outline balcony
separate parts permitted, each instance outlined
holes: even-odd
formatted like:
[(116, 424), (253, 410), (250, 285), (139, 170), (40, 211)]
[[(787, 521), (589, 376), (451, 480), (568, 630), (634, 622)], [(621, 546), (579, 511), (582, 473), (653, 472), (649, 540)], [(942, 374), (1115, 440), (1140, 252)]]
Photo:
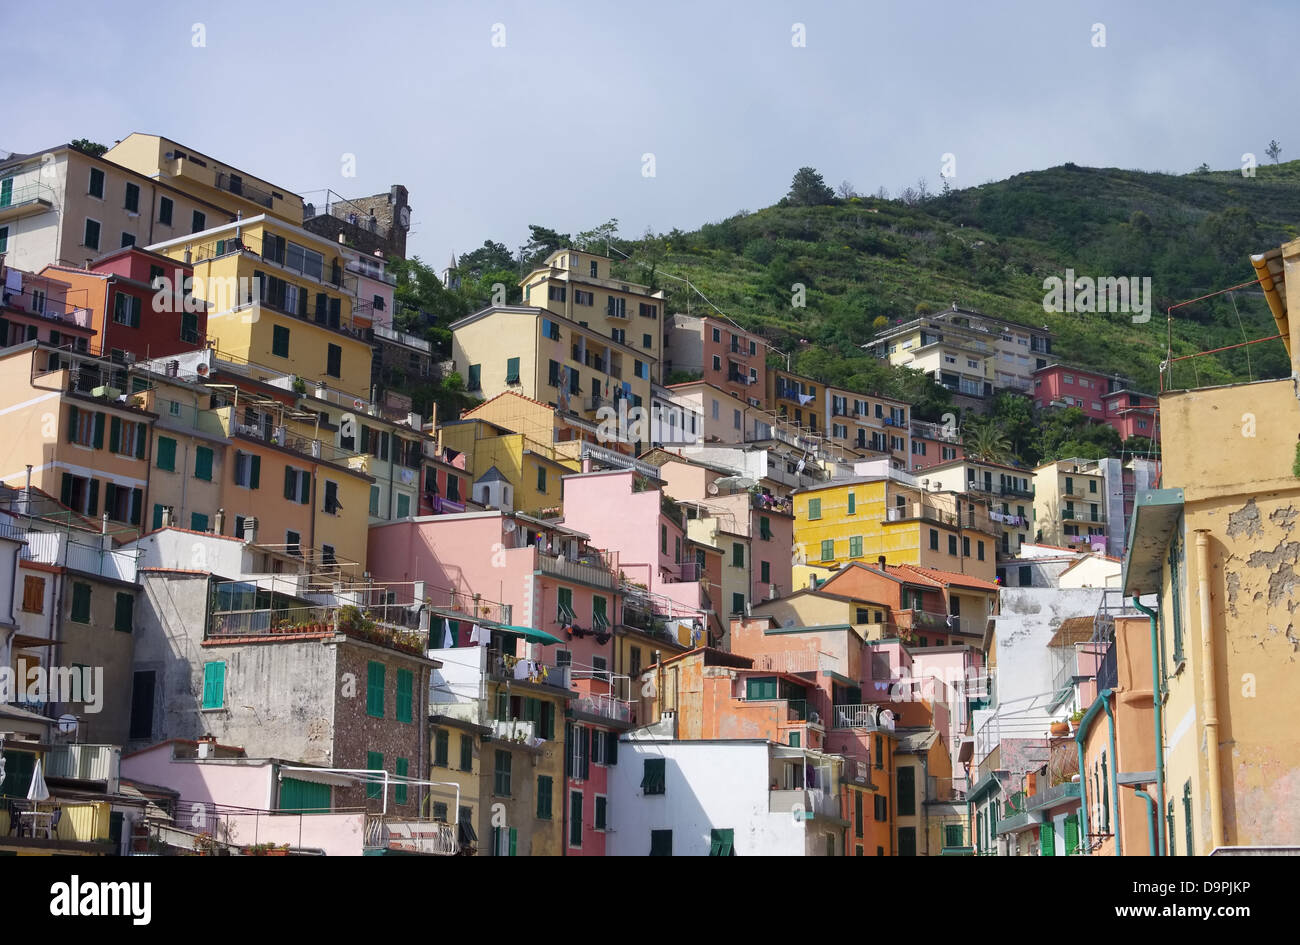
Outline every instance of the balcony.
[[(78, 307), (68, 302), (49, 298), (38, 288), (34, 290), (29, 286), (22, 293), (15, 293), (5, 290), (3, 294), (4, 305), (21, 313), (58, 324), (86, 329), (91, 328), (91, 314), (89, 309)], [(1, 345), (5, 339), (0, 339)]]
[(840, 801), (839, 796), (818, 790), (795, 789), (791, 790), (769, 790), (769, 813), (792, 814), (797, 810), (803, 812), (805, 818), (810, 819), (815, 816), (836, 819), (841, 818)]
[(301, 639), (305, 635), (341, 634), (412, 655), (424, 656), (428, 647), (428, 633), (392, 622), (404, 616), (408, 623), (419, 621), (403, 608), (390, 609), (385, 615), (389, 619), (380, 621), (359, 612), (349, 620), (349, 611), (339, 607), (283, 607), (240, 610), (212, 610), (206, 638), (252, 638), (279, 637), (289, 641)]
[(411, 820), (378, 816), (367, 816), (364, 829), (364, 848), (368, 853), (389, 850), (406, 853), (447, 856), (457, 855), (460, 850), (457, 826), (430, 820)]
[(576, 581), (610, 590), (617, 586), (617, 552), (591, 552), (581, 555), (578, 560), (571, 560), (562, 556), (551, 556), (538, 551), (537, 556), (538, 570), (543, 574), (566, 580)]
[(136, 582), (136, 568), (138, 553), (133, 551), (105, 550), (97, 545), (83, 544), (73, 540), (66, 533), (47, 533), (29, 532), (26, 537), (27, 544), (21, 551), (21, 559), (131, 583)]
[(488, 652), (488, 672), (490, 677), (498, 681), (527, 683), (552, 687), (567, 692), (570, 685), (570, 675), (569, 666), (557, 666), (518, 658), (511, 654), (506, 654), (499, 650), (493, 649)]
[(857, 729), (872, 732), (894, 730), (894, 722), (891, 715), (887, 717), (881, 714), (889, 710), (880, 705), (870, 704), (840, 704), (832, 707), (832, 729)]
[(413, 335), (380, 325), (375, 325), (372, 330), (375, 338), (388, 341), (421, 351), (431, 355), (432, 347), (430, 342)]
[(255, 186), (247, 183), (240, 176), (222, 172), (215, 174), (215, 188), (236, 195), (265, 208), (272, 209), (274, 205), (274, 200), (271, 193)]
[(616, 699), (610, 696), (601, 694), (593, 694), (573, 699), (570, 704), (573, 712), (621, 723), (630, 723), (631, 713), (629, 702)]
[(954, 528), (970, 529), (996, 535), (1000, 530), (986, 513), (968, 509), (959, 517), (954, 511), (940, 509), (926, 502), (910, 502), (903, 505), (887, 509), (886, 522), (899, 522), (917, 519), (932, 522)]
[(46, 776), (91, 781), (101, 781), (111, 785), (118, 781), (121, 748), (113, 745), (69, 744), (51, 750), (46, 757)]
[(1073, 505), (1063, 504), (1061, 508), (1061, 521), (1066, 522), (1076, 522), (1094, 524), (1105, 524), (1106, 516), (1104, 512), (1100, 511), (1093, 513), (1082, 508), (1076, 509)]
[(53, 188), (45, 184), (35, 182), (19, 187), (15, 187), (8, 193), (0, 195), (0, 223), (40, 214), (53, 209), (56, 198)]
[(23, 799), (6, 798), (0, 808), (0, 837), (5, 845), (36, 849), (44, 852), (93, 853), (106, 854), (112, 852), (110, 836), (110, 804), (105, 801), (71, 802), (56, 797), (42, 802), (34, 802)]

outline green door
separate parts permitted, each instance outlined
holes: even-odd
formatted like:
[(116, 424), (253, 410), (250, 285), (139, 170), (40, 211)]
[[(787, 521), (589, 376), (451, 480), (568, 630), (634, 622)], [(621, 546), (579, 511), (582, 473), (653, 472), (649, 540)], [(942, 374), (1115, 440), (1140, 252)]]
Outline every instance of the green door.
[(1040, 855), (1045, 856), (1055, 856), (1055, 836), (1053, 826), (1050, 822), (1040, 824)]

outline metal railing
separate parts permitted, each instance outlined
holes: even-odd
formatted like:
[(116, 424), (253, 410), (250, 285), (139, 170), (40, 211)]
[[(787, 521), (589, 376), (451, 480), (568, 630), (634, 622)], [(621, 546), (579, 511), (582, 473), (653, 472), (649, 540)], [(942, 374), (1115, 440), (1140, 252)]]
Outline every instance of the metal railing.
[[(91, 324), (91, 314), (89, 309), (77, 306), (66, 301), (48, 297), (43, 290), (28, 287), (21, 292), (14, 292), (4, 289), (2, 297), (5, 305), (19, 309), (24, 313), (53, 322), (67, 324), (83, 328), (89, 328)], [(7, 339), (0, 339), (0, 343), (4, 343)]]
[(118, 780), (121, 748), (113, 745), (69, 744), (54, 748), (46, 754), (47, 775), (74, 779), (113, 782)]
[(613, 590), (617, 583), (617, 577), (610, 556), (617, 553), (605, 552), (591, 552), (575, 562), (566, 558), (547, 555), (539, 550), (537, 556), (538, 568), (542, 573), (565, 579), (575, 580)]
[(27, 544), (22, 550), (21, 557), (25, 560), (65, 567), (69, 569), (135, 584), (138, 551), (105, 550), (99, 546), (73, 541), (70, 536), (62, 533), (49, 533), (27, 532)]
[(244, 198), (269, 209), (273, 208), (274, 202), (272, 194), (258, 187), (244, 182), (241, 177), (224, 172), (218, 172), (215, 176), (215, 184), (216, 188)]
[(367, 815), (365, 822), (363, 847), (368, 850), (390, 849), (436, 855), (453, 856), (459, 852), (458, 826), (431, 820), (415, 820)]
[(573, 709), (578, 712), (622, 722), (630, 721), (631, 713), (630, 704), (607, 695), (593, 694), (574, 699), (570, 704)]
[(892, 730), (892, 726), (880, 714), (886, 709), (880, 705), (870, 704), (839, 704), (832, 707), (831, 728), (836, 729), (863, 729), (869, 731), (879, 731)]

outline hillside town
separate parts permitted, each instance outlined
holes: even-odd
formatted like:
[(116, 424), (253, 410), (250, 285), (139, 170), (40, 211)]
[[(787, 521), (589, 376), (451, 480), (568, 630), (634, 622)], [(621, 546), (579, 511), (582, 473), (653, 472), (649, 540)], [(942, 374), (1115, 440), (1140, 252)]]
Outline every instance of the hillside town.
[[(1300, 756), (1284, 732), (1297, 650), (1300, 322), (1288, 319), (1300, 242), (1258, 246), (1238, 266), (1267, 301), (1291, 376), (1214, 386), (1162, 370), (1160, 390), (1055, 358), (1053, 332), (963, 304), (886, 319), (868, 349), (882, 363), (917, 370), (951, 392), (957, 411), (936, 419), (904, 400), (800, 375), (765, 335), (704, 304), (684, 313), (591, 244), (558, 248), (518, 281), (519, 302), (491, 304), (449, 323), (450, 352), (399, 326), (396, 267), (406, 259), (412, 196), (404, 186), (317, 203), (180, 140), (131, 132), (101, 153), (68, 143), (0, 159), (0, 854), (104, 856), (1202, 856), (1218, 851), (1300, 846), (1294, 799)], [(1022, 465), (971, 446), (964, 422), (1007, 393), (1047, 414), (1070, 408), (1143, 448)], [(474, 403), (454, 415), (422, 414), (401, 379), (457, 376)]]

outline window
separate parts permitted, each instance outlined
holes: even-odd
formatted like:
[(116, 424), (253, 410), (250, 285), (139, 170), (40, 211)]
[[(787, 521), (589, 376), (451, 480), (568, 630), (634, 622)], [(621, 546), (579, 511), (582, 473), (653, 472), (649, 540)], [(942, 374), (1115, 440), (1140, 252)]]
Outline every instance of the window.
[[(856, 513), (856, 497), (854, 492), (848, 492), (848, 502), (847, 513), (851, 515)], [(844, 435), (847, 436), (847, 431)]]
[(173, 219), (174, 201), (168, 197), (163, 196), (159, 198), (159, 210), (158, 223), (171, 227)]
[[(383, 779), (372, 779), (367, 782), (366, 791), (366, 798), (376, 800), (381, 799), (383, 795)], [(381, 752), (367, 751), (366, 770), (383, 772), (383, 756)]]
[(594, 306), (594, 292), (576, 289), (574, 291), (574, 305)]
[(766, 561), (760, 561), (760, 582), (765, 583), (771, 583), (770, 566), (770, 562)]
[(83, 244), (87, 249), (98, 250), (100, 245), (100, 223), (90, 218), (86, 218), (84, 227)]
[(272, 354), (278, 357), (285, 358), (289, 358), (289, 349), (290, 331), (287, 326), (273, 325)]
[(897, 786), (896, 814), (900, 816), (914, 816), (916, 811), (915, 767), (898, 767), (896, 776)]
[(514, 357), (507, 360), (506, 377), (505, 382), (508, 384), (520, 384), (520, 358)]
[(651, 830), (651, 845), (650, 856), (672, 856), (672, 830)]
[(712, 358), (712, 369), (715, 371), (721, 371), (721, 361), (720, 356), (714, 355)]
[(111, 417), (109, 447), (114, 454), (139, 458), (144, 458), (145, 441), (147, 430), (143, 423), (124, 421), (117, 417)]
[(201, 446), (196, 448), (194, 477), (201, 480), (212, 481), (212, 475), (214, 452), (211, 448)]
[(91, 585), (74, 581), (70, 620), (74, 622), (86, 624), (90, 623), (91, 593)]
[(115, 596), (114, 631), (131, 633), (133, 625), (134, 594), (117, 592)]
[(977, 542), (977, 560), (981, 561), (985, 561), (985, 545), (982, 540)]
[(413, 700), (413, 674), (410, 670), (398, 669), (397, 674), (397, 687), (395, 709), (397, 721), (407, 723), (412, 722), (413, 718), (412, 706)]
[(124, 231), (121, 233), (120, 244), (120, 248), (127, 248), (135, 245), (136, 237), (132, 234)]
[(711, 835), (710, 856), (734, 856), (734, 829), (711, 829)]
[(385, 676), (385, 664), (375, 661), (369, 661), (367, 668), (367, 689), (366, 693), (367, 707), (367, 715), (376, 718), (383, 718), (385, 698), (384, 694)]
[[(396, 804), (406, 804), (408, 799), (408, 785), (400, 781), (395, 785), (394, 792), (394, 799)], [(395, 761), (395, 775), (399, 778), (405, 778), (408, 776), (409, 766), (408, 758), (398, 757)]]
[(821, 517), (821, 499), (809, 499), (808, 504), (808, 514), (807, 516), (809, 520), (819, 520)]
[(341, 360), (342, 350), (340, 346), (333, 344), (328, 344), (327, 355), (326, 375), (336, 378), (341, 377)]
[(192, 233), (196, 233), (205, 229), (206, 225), (206, 218), (203, 212), (195, 210), (192, 214)]
[(140, 328), (142, 303), (140, 298), (119, 291), (114, 296), (114, 306), (113, 323), (133, 328)]
[(88, 195), (99, 199), (103, 199), (105, 191), (105, 175), (103, 170), (98, 168), (91, 168), (89, 173), (88, 190)]
[(573, 624), (576, 620), (576, 615), (573, 609), (572, 589), (562, 587), (557, 590), (557, 622), (564, 624)]
[(140, 190), (139, 185), (131, 182), (127, 182), (125, 188), (124, 209), (132, 213), (138, 213), (139, 205)]
[[(9, 228), (7, 227), (0, 227), (0, 252), (7, 252), (7, 243), (9, 232)], [(7, 338), (0, 338), (0, 344), (7, 343)]]
[(289, 500), (301, 504), (306, 504), (310, 503), (311, 479), (310, 471), (300, 470), (285, 466), (284, 497)]
[[(1186, 855), (1194, 855), (1194, 844), (1192, 814), (1192, 784), (1189, 778), (1185, 783), (1183, 788), (1182, 799), (1185, 829), (1185, 845)], [(1171, 842), (1171, 855), (1172, 853), (1172, 840)]]
[(648, 303), (639, 303), (639, 315), (642, 317), (646, 317), (654, 319), (657, 318), (657, 305)]
[(472, 772), (473, 752), (473, 736), (465, 734), (460, 735), (460, 750), (459, 769), (464, 772)]
[(538, 819), (547, 820), (552, 819), (552, 805), (553, 779), (549, 776), (538, 776), (537, 783), (537, 811), (536, 815)]
[(594, 799), (594, 805), (593, 826), (596, 831), (603, 831), (607, 829), (607, 797), (603, 795), (596, 795)]
[(745, 597), (743, 593), (733, 593), (732, 598), (732, 614), (739, 615), (745, 613)]
[(537, 468), (537, 491), (544, 494), (547, 490), (547, 480), (546, 469), (539, 464)]
[(28, 613), (43, 614), (45, 579), (31, 576), (25, 576), (22, 610)]
[(256, 489), (260, 487), (260, 456), (236, 450), (235, 463), (235, 485), (251, 489)]
[(449, 766), (449, 732), (445, 729), (438, 729), (435, 733), (433, 766), (445, 768)]
[(159, 469), (175, 472), (176, 440), (166, 437), (158, 436), (158, 450), (156, 464)]
[(224, 661), (212, 661), (204, 663), (204, 678), (202, 702), (202, 709), (219, 709), (224, 707), (224, 681), (226, 665)]
[(570, 792), (570, 828), (569, 845), (575, 847), (581, 847), (583, 830), (582, 818), (583, 812), (583, 792), (574, 790)]
[(744, 547), (742, 543), (733, 542), (732, 547), (732, 558), (731, 565), (735, 568), (743, 568), (745, 565)]
[(641, 785), (644, 795), (663, 795), (666, 791), (666, 760), (662, 758), (648, 758), (644, 760), (643, 778)]
[(849, 538), (849, 556), (853, 558), (862, 557), (863, 553), (863, 536), (854, 536)]
[(323, 510), (328, 514), (335, 514), (343, 508), (338, 498), (338, 488), (337, 483), (326, 479), (325, 485), (325, 489)]
[(833, 560), (834, 556), (834, 539), (826, 539), (821, 542), (821, 555), (820, 560), (825, 561)]
[(956, 536), (949, 535), (948, 538), (948, 555), (957, 556), (957, 540)]
[(509, 797), (511, 792), (511, 780), (512, 756), (510, 752), (505, 750), (495, 750), (495, 756), (493, 790), (494, 796)]
[(477, 364), (470, 364), (468, 370), (468, 374), (467, 391), (476, 391), (481, 389), (481, 365)]

